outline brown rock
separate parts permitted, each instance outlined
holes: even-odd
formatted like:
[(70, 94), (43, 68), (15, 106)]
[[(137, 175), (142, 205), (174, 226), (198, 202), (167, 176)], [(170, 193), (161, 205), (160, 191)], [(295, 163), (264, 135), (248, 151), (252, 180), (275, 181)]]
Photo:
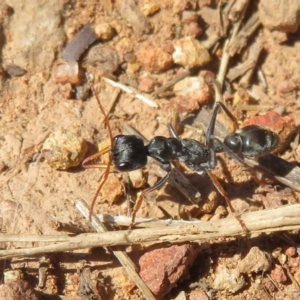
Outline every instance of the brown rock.
[(257, 247), (252, 247), (249, 252), (244, 259), (239, 262), (238, 267), (239, 271), (243, 273), (249, 273), (253, 272), (258, 273), (256, 272), (264, 271), (264, 272), (270, 269), (271, 265), (271, 260), (270, 256), (266, 253), (262, 251)]
[(178, 245), (174, 245), (170, 247), (157, 249), (146, 253), (139, 259), (140, 275), (153, 293), (158, 297), (162, 297), (168, 293), (176, 284), (181, 277), (186, 273), (198, 254), (199, 249), (198, 244), (191, 244)]
[(265, 27), (271, 30), (277, 30), (292, 33), (297, 31), (299, 27), (300, 21), (300, 2), (293, 0), (262, 0), (259, 4), (259, 14), (260, 20)]
[(0, 285), (0, 299), (11, 300), (21, 300), (25, 299), (32, 300), (36, 300), (40, 299), (38, 296), (37, 292), (29, 285), (29, 283), (21, 279), (11, 281), (5, 284)]
[(273, 280), (278, 283), (283, 283), (287, 281), (287, 277), (283, 268), (281, 265), (277, 265), (277, 263), (274, 268), (271, 270), (270, 275)]
[(104, 71), (106, 72), (113, 73), (119, 68), (119, 59), (116, 50), (107, 45), (106, 45), (101, 44), (94, 47), (92, 47), (88, 53), (87, 58), (87, 62), (95, 67), (99, 68)]
[(168, 53), (163, 50), (162, 48), (150, 45), (143, 47), (138, 51), (137, 56), (138, 59), (141, 63), (146, 71), (153, 73), (160, 73), (170, 68), (173, 64), (172, 56)]
[(141, 92), (149, 93), (153, 91), (155, 87), (156, 83), (156, 80), (149, 76), (144, 76), (146, 77), (142, 77), (140, 82), (138, 88)]

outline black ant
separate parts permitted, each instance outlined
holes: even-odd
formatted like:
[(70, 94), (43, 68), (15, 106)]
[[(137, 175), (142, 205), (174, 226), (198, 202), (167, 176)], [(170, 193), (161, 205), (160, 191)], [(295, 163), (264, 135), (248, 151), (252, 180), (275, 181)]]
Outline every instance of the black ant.
[[(111, 140), (110, 159), (100, 185), (93, 200), (91, 207), (92, 212), (96, 199), (109, 174), (111, 162), (119, 172), (128, 172), (142, 168), (147, 165), (147, 157), (150, 156), (160, 163), (161, 167), (168, 172), (165, 177), (161, 178), (155, 185), (144, 190), (136, 203), (132, 213), (132, 224), (134, 224), (136, 214), (142, 203), (144, 197), (151, 192), (162, 187), (167, 181), (170, 175), (172, 165), (172, 161), (178, 161), (184, 164), (192, 170), (198, 173), (207, 172), (213, 183), (219, 192), (225, 199), (231, 211), (235, 213), (227, 194), (217, 179), (211, 172), (215, 167), (217, 162), (216, 153), (222, 152), (226, 152), (241, 162), (243, 162), (239, 155), (247, 157), (257, 157), (272, 152), (279, 144), (279, 136), (274, 132), (265, 128), (255, 125), (250, 125), (238, 130), (226, 136), (223, 142), (213, 136), (217, 115), (220, 107), (234, 123), (237, 129), (237, 124), (234, 117), (224, 104), (220, 102), (216, 102), (213, 110), (211, 119), (205, 137), (205, 142), (204, 144), (192, 139), (181, 139), (177, 134), (172, 126), (167, 125), (172, 137), (155, 136), (148, 145), (144, 145), (143, 139), (137, 135), (118, 135), (113, 138), (107, 116), (96, 93), (92, 84), (90, 83), (93, 92), (98, 102), (100, 108), (105, 118)], [(94, 164), (90, 165), (90, 162), (96, 161), (103, 154), (109, 151), (109, 149), (103, 149), (103, 150), (85, 159), (82, 165), (86, 168), (97, 167), (100, 165)], [(245, 231), (248, 231), (243, 221), (235, 214), (236, 217)]]

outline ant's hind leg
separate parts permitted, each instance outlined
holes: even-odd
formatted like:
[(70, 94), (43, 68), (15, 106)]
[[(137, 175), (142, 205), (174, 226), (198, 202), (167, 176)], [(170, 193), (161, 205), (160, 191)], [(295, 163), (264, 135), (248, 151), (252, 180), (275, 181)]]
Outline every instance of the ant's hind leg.
[(229, 208), (231, 212), (235, 217), (240, 224), (242, 228), (245, 233), (249, 233), (249, 231), (246, 226), (244, 222), (234, 209), (228, 196), (226, 192), (221, 185), (215, 176), (209, 171), (207, 171), (207, 173), (212, 181), (214, 185), (220, 194), (224, 197)]
[(169, 172), (164, 176), (166, 177), (161, 178), (155, 185), (146, 189), (141, 192), (133, 208), (132, 214), (132, 218), (130, 226), (130, 229), (134, 228), (135, 220), (136, 215), (142, 204), (145, 197), (150, 193), (160, 188), (166, 183), (169, 178), (170, 174), (170, 172)]

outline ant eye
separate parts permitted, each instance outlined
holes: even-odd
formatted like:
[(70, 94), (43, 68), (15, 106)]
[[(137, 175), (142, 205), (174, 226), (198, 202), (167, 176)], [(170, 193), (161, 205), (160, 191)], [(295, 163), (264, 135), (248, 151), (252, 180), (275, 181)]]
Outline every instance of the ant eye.
[(120, 171), (124, 172), (129, 171), (132, 169), (132, 164), (128, 162), (123, 162), (121, 163), (117, 165), (116, 164), (116, 168)]

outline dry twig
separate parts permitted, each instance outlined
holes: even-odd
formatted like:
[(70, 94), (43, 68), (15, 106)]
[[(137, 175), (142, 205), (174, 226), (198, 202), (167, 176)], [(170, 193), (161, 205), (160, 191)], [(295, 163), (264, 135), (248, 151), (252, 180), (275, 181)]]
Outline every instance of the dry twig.
[[(160, 243), (168, 242), (173, 243), (189, 242), (194, 241), (200, 242), (209, 239), (217, 239), (221, 237), (234, 237), (244, 234), (238, 221), (233, 217), (227, 217), (227, 218), (215, 221), (191, 223), (186, 225), (181, 225), (161, 226), (156, 228), (115, 231), (100, 233), (89, 233), (83, 234), (73, 237), (69, 237), (66, 241), (55, 244), (29, 248), (24, 248), (4, 250), (0, 250), (0, 259), (7, 259), (15, 257), (20, 257), (36, 255), (43, 255), (46, 253), (50, 253), (95, 247), (109, 247), (121, 245)], [(277, 231), (300, 229), (300, 204), (294, 204), (292, 205), (287, 205), (274, 209), (251, 212), (241, 216), (251, 234), (258, 234)], [(20, 241), (29, 240), (26, 236), (14, 235), (9, 235), (10, 239), (3, 233), (0, 237), (0, 241)], [(34, 241), (42, 240), (46, 237), (40, 236), (35, 236)]]
[[(118, 250), (114, 250), (110, 249), (117, 258), (126, 271), (130, 277), (140, 289), (145, 299), (151, 299), (155, 300), (155, 298), (147, 286), (140, 277), (136, 271), (136, 267), (125, 251)], [(106, 232), (108, 231), (104, 224), (101, 222), (95, 214), (92, 214), (90, 222), (94, 229), (98, 232)], [(77, 208), (87, 220), (89, 220), (90, 210), (86, 203), (81, 200), (76, 200), (76, 206)]]
[[(228, 73), (227, 78), (231, 81), (232, 81), (246, 73), (247, 75), (247, 79), (245, 83), (242, 85), (245, 86), (247, 81), (248, 84), (249, 78), (253, 73), (254, 68), (256, 64), (260, 53), (262, 49), (262, 43), (258, 41), (251, 45), (251, 46), (249, 50), (249, 54), (248, 59), (234, 68), (231, 69)], [(247, 72), (251, 70), (250, 74)]]
[(158, 104), (154, 101), (148, 97), (145, 96), (140, 93), (132, 88), (133, 87), (129, 87), (105, 77), (102, 77), (103, 80), (107, 83), (124, 91), (130, 94), (132, 94), (138, 99), (142, 101), (149, 106), (157, 108), (158, 106)]

